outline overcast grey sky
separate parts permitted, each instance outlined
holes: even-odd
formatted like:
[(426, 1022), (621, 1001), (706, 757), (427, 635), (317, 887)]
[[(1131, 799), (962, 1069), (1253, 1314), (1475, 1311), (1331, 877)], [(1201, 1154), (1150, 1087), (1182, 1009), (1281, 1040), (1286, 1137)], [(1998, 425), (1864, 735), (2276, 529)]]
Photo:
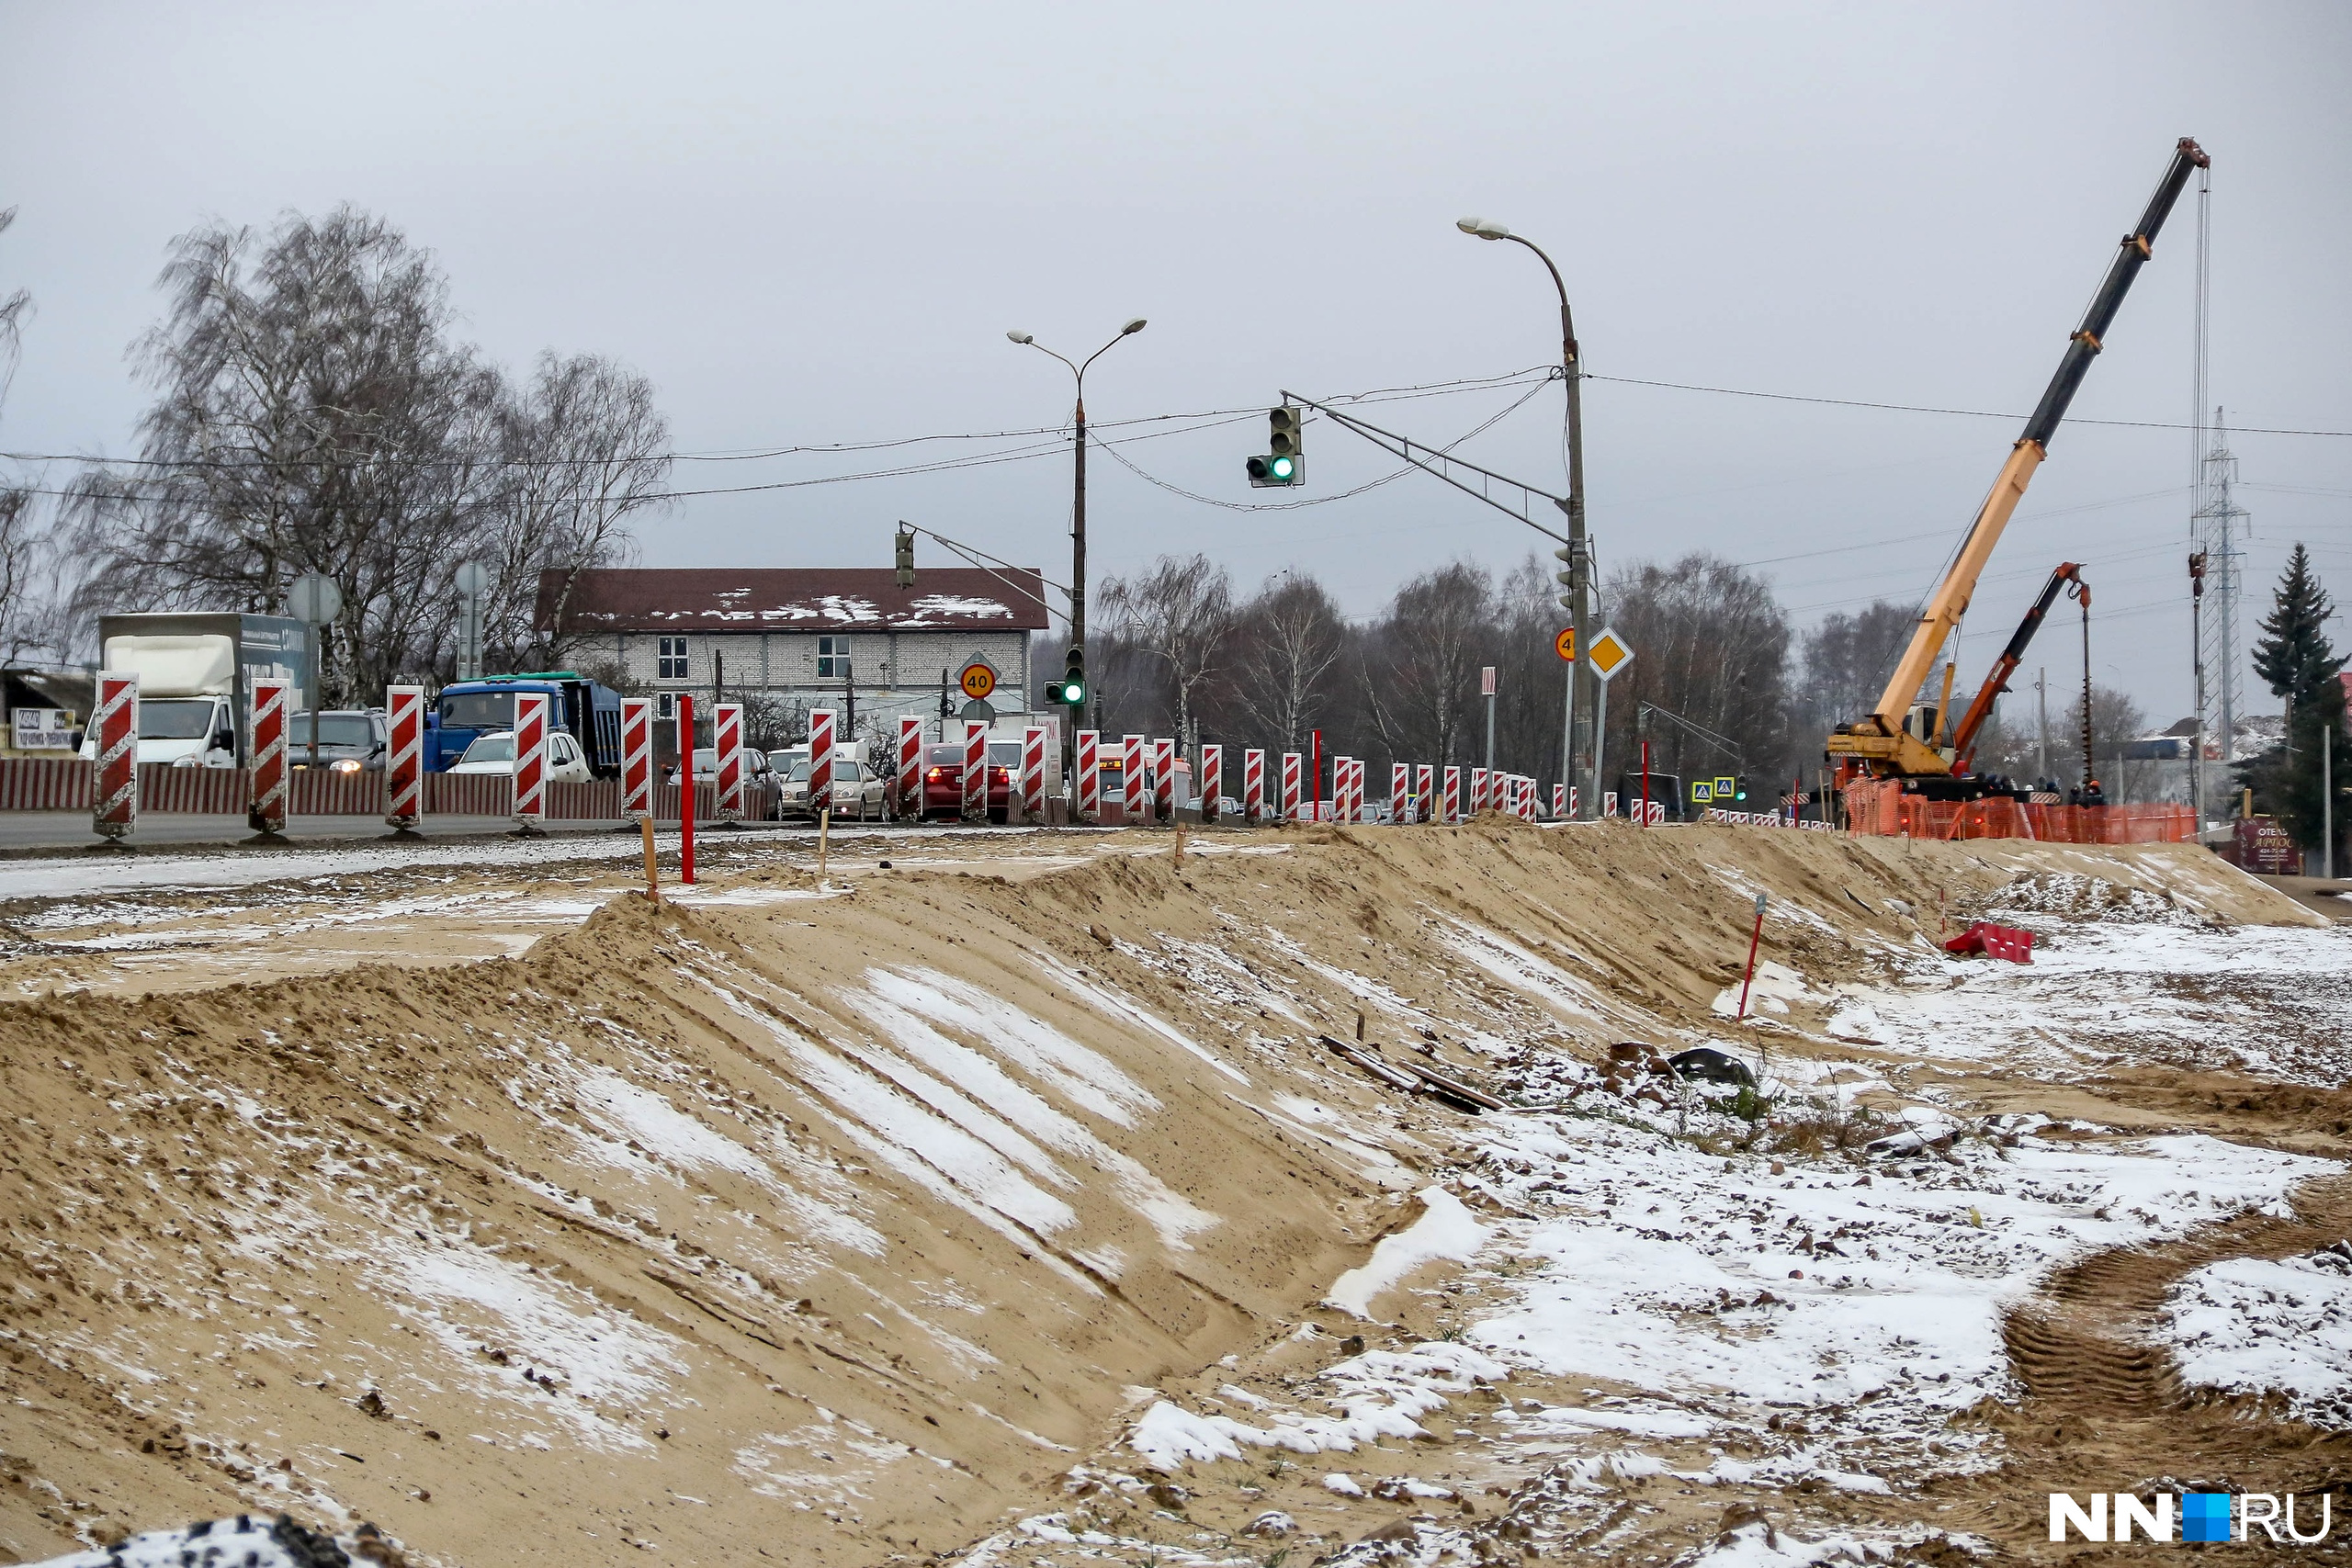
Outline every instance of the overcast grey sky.
[[(349, 201), (388, 216), (441, 259), (473, 340), (518, 367), (542, 347), (616, 355), (652, 378), (684, 452), (1048, 426), (1069, 416), (1068, 372), (1002, 335), (1018, 326), (1077, 357), (1139, 313), (1152, 323), (1089, 376), (1096, 422), (1501, 373), (1557, 359), (1556, 307), (1534, 257), (1459, 234), (1456, 216), (1493, 215), (1550, 248), (1567, 277), (1591, 374), (2023, 413), (2041, 390), (2082, 305), (2183, 133), (2213, 155), (2213, 395), (2240, 424), (2352, 430), (2352, 11), (2340, 5), (1544, 6), (267, 6), (0, 5), (0, 204), (22, 209), (0, 248), (0, 287), (29, 286), (39, 306), (0, 434), (7, 450), (125, 454), (142, 400), (123, 351), (159, 311), (153, 281), (171, 237), (209, 218), (255, 225)], [(1764, 566), (1798, 619), (1926, 587), (2014, 439), (2017, 423), (1778, 403), (1600, 382), (1587, 391), (1590, 516), (1603, 566), (1702, 548)], [(2081, 559), (2095, 588), (2098, 671), (2165, 720), (2188, 711), (2186, 432), (2064, 426), (1978, 596), (1962, 664), (1973, 682), (2057, 559)], [(1205, 550), (1247, 586), (1286, 566), (1313, 570), (1367, 615), (1409, 573), (1462, 556), (1504, 569), (1543, 540), (1420, 475), (1334, 503), (1253, 515), (1187, 502), (1098, 458), (1089, 504), (1096, 573), (1128, 570), (1163, 550)], [(648, 565), (885, 565), (899, 517), (1064, 574), (1069, 465), (1063, 453), (940, 473), (688, 501), (646, 532)], [(2193, 201), (2185, 200), (2074, 408), (2077, 416), (2181, 423), (2189, 413)], [(2243, 436), (2257, 607), (2298, 537), (2352, 600), (2352, 439)], [(1264, 434), (1257, 418), (1125, 447), (1137, 465), (1183, 488), (1247, 505), (1240, 464)], [(1557, 488), (1563, 467), (1555, 387), (1463, 450), (1493, 467)], [(803, 479), (975, 449), (681, 466), (680, 488)], [(1394, 466), (1327, 423), (1309, 429), (1309, 498), (1351, 489)], [(1460, 435), (1517, 393), (1394, 402), (1374, 418), (1430, 441)], [(2079, 678), (2071, 640), (2041, 649), (2053, 680)]]

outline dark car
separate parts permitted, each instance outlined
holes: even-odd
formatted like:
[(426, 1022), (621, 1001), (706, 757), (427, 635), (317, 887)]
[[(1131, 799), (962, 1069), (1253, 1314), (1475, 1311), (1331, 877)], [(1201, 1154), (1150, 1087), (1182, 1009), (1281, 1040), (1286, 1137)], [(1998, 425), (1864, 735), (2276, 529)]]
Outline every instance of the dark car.
[[(383, 710), (322, 710), (317, 716), (316, 764), (320, 769), (344, 773), (382, 770), (386, 764), (389, 739), (388, 718)], [(311, 765), (311, 715), (305, 711), (290, 716), (287, 734), (288, 765), (298, 769)]]
[[(964, 749), (957, 745), (936, 745), (929, 748), (923, 775), (922, 817), (926, 819), (961, 817)], [(1021, 753), (1021, 741), (991, 740), (986, 743), (987, 804), (989, 820), (1004, 822)]]

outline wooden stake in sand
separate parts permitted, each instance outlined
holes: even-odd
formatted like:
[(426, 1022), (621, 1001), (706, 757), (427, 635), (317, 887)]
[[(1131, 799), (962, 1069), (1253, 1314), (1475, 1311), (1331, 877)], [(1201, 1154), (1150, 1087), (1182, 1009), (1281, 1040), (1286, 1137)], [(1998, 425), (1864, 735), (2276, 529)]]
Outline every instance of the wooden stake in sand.
[(1181, 868), (1183, 857), (1184, 839), (1184, 824), (1179, 817), (1174, 823), (1174, 864)]
[(829, 805), (820, 811), (819, 879), (820, 889), (826, 879), (826, 872), (831, 809)]
[(646, 895), (650, 901), (659, 903), (658, 880), (658, 863), (656, 854), (654, 827), (650, 815), (641, 819), (644, 866), (647, 885)]

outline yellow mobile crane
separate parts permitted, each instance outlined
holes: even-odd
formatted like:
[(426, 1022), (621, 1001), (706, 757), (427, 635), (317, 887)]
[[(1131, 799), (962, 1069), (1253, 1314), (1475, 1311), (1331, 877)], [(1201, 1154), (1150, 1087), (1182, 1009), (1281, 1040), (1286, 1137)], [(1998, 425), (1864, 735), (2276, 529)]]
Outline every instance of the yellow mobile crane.
[(1982, 571), (2020, 500), (2141, 266), (2151, 257), (2154, 241), (2194, 169), (2208, 166), (2209, 157), (2191, 138), (2181, 138), (2172, 161), (2132, 232), (2127, 235), (2074, 334), (2060, 366), (1973, 521), (1953, 562), (1924, 608), (1920, 622), (1873, 711), (1857, 721), (1839, 725), (1827, 740), (1826, 750), (1837, 761), (1840, 784), (1860, 775), (1912, 779), (1951, 778), (1964, 764), (1948, 729), (1951, 696), (1949, 670), (1940, 700), (1929, 705), (1916, 702), (1939, 654), (1966, 612)]

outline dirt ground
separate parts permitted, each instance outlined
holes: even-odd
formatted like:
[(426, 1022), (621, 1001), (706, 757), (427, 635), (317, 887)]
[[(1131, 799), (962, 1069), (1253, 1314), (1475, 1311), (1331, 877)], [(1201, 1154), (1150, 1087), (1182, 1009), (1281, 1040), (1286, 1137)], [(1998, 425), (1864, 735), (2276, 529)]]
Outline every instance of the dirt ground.
[[(1500, 1244), (1382, 1273), (1383, 1244), (1460, 1212), (1505, 1241), (1571, 1192), (1559, 1169), (1496, 1171), (1495, 1126), (1531, 1126), (1547, 1087), (1571, 1086), (1579, 1123), (1791, 1186), (1950, 1179), (1929, 1149), (1910, 1176), (1843, 1137), (1925, 1108), (1963, 1122), (2036, 1117), (2035, 1148), (2193, 1136), (2310, 1163), (2352, 1158), (2343, 994), (2269, 971), (2165, 974), (2162, 942), (2324, 928), (2323, 917), (2195, 850), (1877, 841), (1743, 829), (1546, 830), (1487, 821), (1469, 828), (1239, 830), (1170, 832), (930, 834), (837, 845), (820, 882), (806, 839), (706, 843), (699, 887), (649, 905), (628, 856), (551, 843), (528, 859), (361, 857), (90, 891), (20, 884), (0, 910), (0, 1085), (18, 1131), (0, 1155), (0, 1551), (23, 1562), (198, 1517), (281, 1510), (336, 1530), (371, 1520), (419, 1563), (718, 1562), (1469, 1561), (1576, 1553), (1651, 1563), (1850, 1536), (1875, 1560), (2071, 1554), (2041, 1541), (2043, 1492), (2253, 1478), (2311, 1493), (2352, 1482), (2352, 1440), (2267, 1401), (2186, 1388), (2150, 1327), (2174, 1281), (2213, 1258), (2296, 1256), (2352, 1234), (2352, 1180), (2299, 1177), (2288, 1202), (2074, 1258), (1999, 1309), (2010, 1381), (1964, 1409), (1933, 1415), (1894, 1395), (1675, 1425), (1639, 1382), (1502, 1362), (1482, 1335), (1535, 1266)], [(1923, 1055), (1894, 1002), (1965, 1003), (1965, 984), (1920, 978), (1931, 945), (1994, 906), (2154, 951), (2154, 1005), (2226, 1022), (2151, 1035), (2134, 1008), (2097, 1014), (2098, 978), (2061, 966)], [(1833, 1134), (1696, 1132), (1652, 1079), (1605, 1072), (1621, 1042), (1672, 1049), (1730, 1043), (1842, 1107)], [(1351, 1443), (1147, 1464), (1137, 1436), (1163, 1405), (1245, 1416), (1307, 1401), (1359, 1424)], [(1851, 1487), (1774, 1466), (1841, 1422), (1836, 1440), (1898, 1485)], [(1508, 1115), (1386, 1082), (1331, 1042), (1504, 1100)], [(1769, 895), (1754, 1021), (1732, 1019), (1759, 891)], [(1557, 1430), (1644, 1436), (1650, 1469)]]

